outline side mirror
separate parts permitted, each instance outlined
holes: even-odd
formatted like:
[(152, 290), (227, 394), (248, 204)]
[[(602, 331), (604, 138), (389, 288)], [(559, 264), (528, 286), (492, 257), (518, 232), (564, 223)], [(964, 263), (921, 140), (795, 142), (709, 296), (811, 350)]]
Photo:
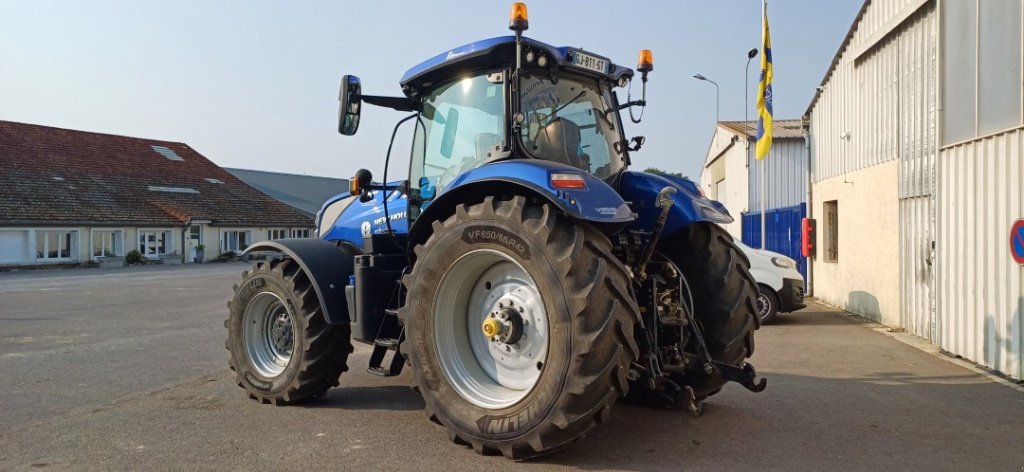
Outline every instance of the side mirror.
[(358, 77), (351, 75), (344, 75), (342, 79), (339, 92), (339, 102), (338, 130), (340, 134), (348, 136), (354, 135), (358, 129), (361, 109), (361, 82)]
[(630, 141), (630, 145), (627, 146), (627, 150), (632, 151), (639, 151), (644, 144), (646, 140), (644, 136), (635, 136)]

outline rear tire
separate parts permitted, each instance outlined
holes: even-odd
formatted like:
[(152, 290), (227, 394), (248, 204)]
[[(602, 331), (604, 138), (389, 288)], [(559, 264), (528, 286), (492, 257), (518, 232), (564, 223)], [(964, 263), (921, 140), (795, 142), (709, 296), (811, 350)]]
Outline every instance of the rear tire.
[[(660, 250), (680, 268), (689, 285), (694, 301), (694, 315), (701, 327), (711, 357), (718, 362), (739, 366), (754, 352), (754, 331), (760, 326), (757, 314), (757, 285), (749, 271), (749, 262), (727, 232), (715, 224), (702, 222), (690, 225), (660, 244)], [(690, 370), (672, 379), (682, 386), (692, 386), (698, 401), (718, 392), (727, 381), (717, 373), (711, 374)]]
[[(501, 201), (488, 197), (484, 202), (470, 206), (460, 205), (453, 216), (434, 224), (432, 236), (415, 250), (418, 258), (411, 273), (402, 280), (408, 288), (408, 304), (399, 311), (409, 337), (405, 348), (430, 419), (446, 427), (451, 441), (471, 447), (480, 454), (501, 454), (512, 459), (526, 459), (561, 449), (610, 417), (612, 404), (628, 392), (627, 372), (639, 353), (632, 334), (638, 313), (626, 270), (612, 254), (609, 239), (589, 226), (571, 221), (549, 205), (529, 204), (523, 196)], [(496, 332), (530, 333), (516, 344), (503, 344), (484, 334), (492, 308), (507, 307), (518, 293), (534, 293), (511, 305), (523, 312), (517, 330)], [(519, 370), (503, 354), (518, 355), (521, 350), (539, 358), (535, 371)], [(474, 337), (485, 339), (484, 350), (455, 349), (451, 346), (474, 346)], [(544, 350), (530, 351), (530, 341), (544, 338)], [(488, 373), (496, 364), (504, 376)], [(499, 351), (487, 351), (495, 342)], [(507, 319), (499, 313), (499, 323)]]
[(340, 374), (347, 370), (347, 357), (353, 350), (350, 340), (350, 328), (348, 324), (334, 326), (327, 324), (317, 295), (308, 276), (297, 262), (289, 258), (258, 262), (252, 270), (243, 272), (242, 283), (235, 286), (235, 296), (228, 304), (230, 314), (224, 325), (229, 331), (225, 346), (230, 352), (230, 368), (235, 371), (237, 384), (248, 391), (252, 399), (277, 405), (295, 403), (321, 396), (330, 388), (338, 385)]

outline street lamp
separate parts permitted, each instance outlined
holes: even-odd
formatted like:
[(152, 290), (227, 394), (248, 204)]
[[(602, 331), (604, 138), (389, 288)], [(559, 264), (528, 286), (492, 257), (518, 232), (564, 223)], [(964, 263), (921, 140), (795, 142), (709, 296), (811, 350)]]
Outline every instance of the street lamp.
[(709, 82), (715, 86), (716, 90), (716, 112), (715, 127), (717, 127), (719, 120), (719, 86), (716, 82), (712, 80), (707, 78), (701, 74), (695, 74), (693, 77), (699, 80)]
[(748, 83), (749, 75), (749, 66), (752, 59), (758, 55), (758, 48), (753, 48), (748, 51), (747, 56), (748, 58), (745, 69), (744, 90), (745, 94), (744, 103), (745, 108), (744, 117), (744, 127), (747, 153), (749, 154), (749, 120), (748, 116), (749, 108), (749, 87)]

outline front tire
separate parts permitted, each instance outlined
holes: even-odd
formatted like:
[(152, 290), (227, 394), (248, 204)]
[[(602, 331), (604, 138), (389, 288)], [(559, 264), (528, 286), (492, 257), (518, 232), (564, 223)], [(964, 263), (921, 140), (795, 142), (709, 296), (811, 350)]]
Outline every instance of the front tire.
[(757, 303), (758, 315), (761, 325), (769, 324), (776, 318), (780, 305), (778, 297), (774, 290), (764, 285), (759, 285)]
[(322, 395), (330, 388), (338, 385), (340, 374), (347, 370), (347, 357), (353, 350), (350, 340), (350, 328), (348, 324), (332, 326), (327, 323), (311, 281), (299, 264), (290, 258), (258, 262), (252, 270), (243, 272), (242, 283), (235, 286), (235, 296), (228, 303), (230, 314), (224, 325), (229, 331), (225, 346), (230, 352), (230, 368), (235, 371), (238, 385), (247, 390), (252, 399), (277, 405), (301, 402)]
[(406, 351), (429, 416), (448, 429), (450, 439), (482, 454), (500, 453), (511, 459), (525, 459), (559, 450), (609, 418), (612, 405), (628, 391), (627, 371), (639, 353), (632, 334), (639, 311), (630, 291), (627, 271), (612, 254), (608, 237), (588, 226), (571, 221), (549, 205), (529, 204), (523, 196), (501, 201), (491, 198), (472, 206), (460, 205), (454, 215), (434, 225), (432, 236), (415, 250), (418, 258), (411, 273), (403, 279), (408, 289), (407, 305), (399, 312), (409, 337)]

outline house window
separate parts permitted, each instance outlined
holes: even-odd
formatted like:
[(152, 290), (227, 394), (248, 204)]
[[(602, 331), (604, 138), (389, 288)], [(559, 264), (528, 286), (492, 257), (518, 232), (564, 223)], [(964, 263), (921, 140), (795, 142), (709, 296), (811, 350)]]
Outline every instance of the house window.
[(56, 231), (36, 231), (36, 259), (43, 261), (69, 260), (73, 259), (74, 248), (77, 241), (77, 231), (58, 230)]
[(251, 241), (251, 231), (241, 230), (226, 230), (222, 232), (222, 252), (238, 252), (243, 251), (247, 248)]
[(722, 179), (717, 181), (715, 185), (716, 190), (715, 191), (715, 200), (723, 201), (726, 197), (726, 179)]
[(92, 232), (92, 257), (121, 256), (123, 251), (123, 234), (121, 230), (103, 230)]
[(161, 255), (170, 253), (172, 239), (170, 230), (139, 230), (139, 244), (138, 249), (143, 255), (149, 258), (157, 258)]
[(268, 240), (286, 239), (287, 235), (287, 231), (284, 229), (269, 229), (268, 232)]
[(292, 228), (290, 234), (290, 238), (306, 238), (310, 237), (310, 231), (308, 228), (304, 229), (298, 229)]
[(823, 236), (825, 240), (825, 251), (824, 258), (825, 262), (838, 262), (838, 200), (824, 201), (825, 230)]

